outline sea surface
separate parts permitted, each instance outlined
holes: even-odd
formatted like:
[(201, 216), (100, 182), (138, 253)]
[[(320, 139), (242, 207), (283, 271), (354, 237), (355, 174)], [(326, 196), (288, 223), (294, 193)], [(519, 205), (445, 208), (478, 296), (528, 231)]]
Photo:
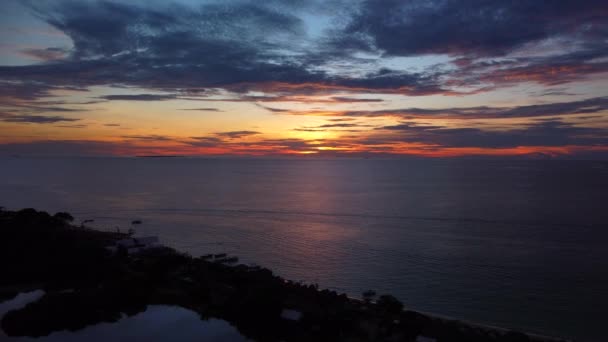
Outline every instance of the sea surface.
[[(262, 265), (289, 279), (311, 283), (357, 297), (365, 290), (394, 294), (410, 309), (471, 321), (585, 341), (604, 341), (608, 316), (608, 162), (594, 161), (437, 160), (341, 159), (336, 160), (157, 158), (5, 158), (0, 159), (0, 205), (12, 209), (31, 207), (51, 212), (70, 211), (79, 221), (92, 219), (91, 227), (110, 230), (135, 228), (138, 235), (158, 235), (163, 243), (194, 255), (224, 252), (240, 257), (242, 263)], [(131, 227), (131, 220), (143, 220), (143, 224)]]

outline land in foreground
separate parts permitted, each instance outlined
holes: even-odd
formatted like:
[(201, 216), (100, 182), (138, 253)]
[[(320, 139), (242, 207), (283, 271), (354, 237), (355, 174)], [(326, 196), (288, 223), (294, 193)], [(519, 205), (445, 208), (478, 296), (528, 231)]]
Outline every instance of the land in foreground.
[(195, 258), (167, 247), (158, 247), (130, 255), (123, 247), (112, 253), (108, 248), (129, 235), (118, 232), (102, 232), (72, 225), (70, 215), (66, 213), (49, 214), (31, 209), (18, 211), (0, 211), (0, 263), (4, 272), (0, 284), (0, 300), (11, 299), (20, 292), (42, 288), (46, 294), (39, 300), (5, 315), (0, 324), (8, 336), (44, 336), (59, 330), (76, 330), (102, 322), (116, 322), (123, 314), (134, 315), (145, 310), (148, 305), (177, 305), (197, 312), (203, 319), (218, 318), (231, 322), (245, 337), (260, 341), (405, 341), (424, 336), (442, 341), (559, 341), (555, 339), (446, 319), (408, 310), (393, 296), (384, 295), (374, 298), (370, 292), (365, 300), (356, 300), (330, 290), (319, 290), (317, 285), (298, 283), (283, 279), (265, 268), (238, 264), (238, 259), (224, 255), (211, 255)]

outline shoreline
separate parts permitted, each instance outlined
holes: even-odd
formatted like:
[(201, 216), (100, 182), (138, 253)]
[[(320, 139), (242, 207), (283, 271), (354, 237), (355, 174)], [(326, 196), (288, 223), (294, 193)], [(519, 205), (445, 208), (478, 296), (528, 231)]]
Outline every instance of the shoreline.
[[(43, 298), (19, 310), (9, 312), (1, 321), (2, 329), (10, 336), (43, 336), (60, 329), (76, 330), (102, 322), (114, 322), (124, 313), (131, 315), (144, 311), (148, 305), (163, 304), (180, 306), (194, 311), (205, 317), (224, 319), (235, 326), (245, 337), (260, 341), (275, 341), (344, 340), (355, 341), (384, 340), (415, 340), (419, 335), (440, 341), (468, 340), (473, 341), (567, 341), (557, 338), (533, 334), (406, 309), (395, 297), (388, 295), (379, 296), (375, 301), (350, 298), (337, 292), (283, 279), (265, 268), (238, 264), (238, 258), (220, 254), (195, 258), (162, 245), (130, 255), (125, 249), (110, 254), (107, 249), (119, 240), (127, 238), (127, 234), (98, 231), (70, 225), (71, 214), (63, 213), (52, 215), (30, 209), (15, 212), (0, 211), (2, 253), (5, 261), (23, 259), (22, 264), (7, 268), (7, 276), (0, 282), (0, 300), (4, 301), (19, 289), (31, 289), (37, 287), (45, 291)], [(298, 313), (297, 319), (288, 319), (281, 316), (286, 310)]]

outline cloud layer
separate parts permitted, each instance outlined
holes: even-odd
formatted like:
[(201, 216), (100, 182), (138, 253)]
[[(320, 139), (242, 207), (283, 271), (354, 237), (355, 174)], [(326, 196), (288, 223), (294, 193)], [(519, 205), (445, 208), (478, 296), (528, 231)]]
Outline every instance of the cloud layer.
[[(608, 56), (606, 46), (608, 5), (603, 1), (558, 1), (550, 3), (522, 1), (447, 1), (409, 2), (393, 1), (363, 1), (356, 11), (338, 7), (328, 15), (340, 24), (328, 27), (320, 37), (310, 36), (304, 17), (312, 11), (321, 11), (320, 5), (296, 6), (274, 2), (230, 1), (191, 6), (173, 4), (154, 7), (107, 1), (61, 1), (50, 4), (36, 4), (31, 7), (39, 17), (72, 39), (73, 47), (66, 58), (60, 58), (66, 51), (60, 48), (28, 51), (44, 60), (55, 60), (52, 64), (0, 68), (0, 77), (6, 80), (29, 80), (55, 86), (87, 86), (105, 84), (122, 84), (155, 89), (224, 88), (239, 92), (250, 90), (304, 94), (317, 91), (344, 91), (391, 92), (410, 95), (422, 95), (458, 92), (453, 85), (484, 83), (496, 85), (522, 78), (535, 82), (554, 83), (568, 82), (576, 77), (608, 71), (607, 62), (591, 62)], [(371, 67), (368, 72), (357, 75), (332, 68), (336, 60), (360, 68), (358, 52), (389, 56), (417, 56), (431, 54), (445, 54), (458, 58), (458, 67), (450, 70), (428, 70), (416, 72), (386, 67)], [(550, 56), (511, 55), (515, 50), (524, 50), (534, 44), (559, 44), (560, 40), (567, 42), (571, 51)], [(559, 70), (559, 75), (554, 74), (546, 70)]]
[[(206, 1), (195, 5), (183, 1), (178, 3), (62, 0), (51, 2), (26, 2), (22, 10), (71, 40), (71, 46), (20, 46), (17, 53), (39, 62), (20, 65), (0, 65), (0, 124), (11, 125), (48, 126), (85, 129), (96, 127), (118, 130), (120, 123), (87, 123), (87, 114), (107, 106), (164, 105), (178, 103), (182, 115), (224, 116), (247, 105), (268, 115), (296, 120), (292, 115), (300, 115), (312, 120), (272, 134), (256, 126), (215, 129), (212, 125), (205, 135), (190, 137), (154, 132), (116, 133), (111, 138), (81, 141), (78, 146), (142, 148), (143, 144), (165, 144), (167, 151), (175, 148), (194, 153), (310, 153), (352, 153), (356, 152), (403, 153), (455, 148), (499, 149), (532, 146), (556, 147), (587, 146), (592, 149), (605, 146), (608, 93), (598, 95), (597, 84), (606, 85), (608, 74), (608, 2), (596, 0), (516, 1), (481, 0), (381, 1), (252, 1), (248, 0)], [(415, 100), (450, 96), (458, 99), (475, 98), (464, 105), (444, 105), (417, 106)], [(512, 93), (529, 86), (540, 95), (526, 94), (526, 101), (509, 104)], [(503, 95), (502, 105), (483, 103)], [(67, 98), (68, 93), (80, 98), (79, 102)], [(97, 87), (105, 87), (107, 91), (95, 93)], [(66, 141), (57, 136), (50, 141)]]

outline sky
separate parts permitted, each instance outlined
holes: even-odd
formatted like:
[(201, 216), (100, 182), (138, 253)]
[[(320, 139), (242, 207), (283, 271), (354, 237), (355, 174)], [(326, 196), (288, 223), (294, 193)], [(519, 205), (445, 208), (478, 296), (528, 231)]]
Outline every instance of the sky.
[(591, 158), (608, 159), (608, 2), (601, 0), (506, 1), (500, 0), (437, 0), (422, 1), (368, 0), (167, 1), (153, 0), (113, 1), (74, 0), (37, 1), (0, 1), (0, 155), (83, 156), (186, 155), (357, 156)]

